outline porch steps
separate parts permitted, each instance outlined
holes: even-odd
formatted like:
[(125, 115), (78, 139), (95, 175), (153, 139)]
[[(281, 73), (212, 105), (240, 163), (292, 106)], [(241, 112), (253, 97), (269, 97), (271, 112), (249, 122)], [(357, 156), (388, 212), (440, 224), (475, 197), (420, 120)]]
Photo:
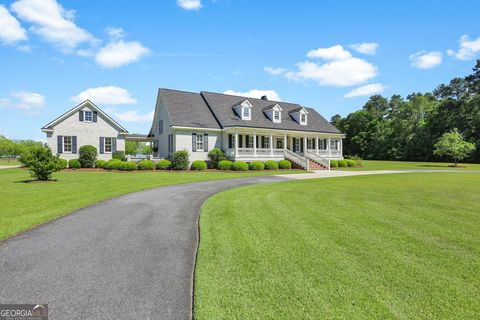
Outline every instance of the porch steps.
[(309, 159), (309, 169), (312, 170), (328, 170), (328, 168)]

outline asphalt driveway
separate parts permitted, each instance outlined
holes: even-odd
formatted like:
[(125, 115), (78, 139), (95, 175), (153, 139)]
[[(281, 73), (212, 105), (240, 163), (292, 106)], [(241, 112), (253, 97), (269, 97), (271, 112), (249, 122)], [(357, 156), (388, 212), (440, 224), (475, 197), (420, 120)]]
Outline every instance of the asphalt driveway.
[(257, 183), (281, 181), (287, 179), (279, 176), (203, 182), (159, 188), (130, 194), (88, 207), (0, 243), (0, 303), (48, 303), (50, 319), (190, 319), (192, 310), (192, 277), (198, 236), (197, 231), (198, 212), (204, 200), (213, 194), (229, 188)]

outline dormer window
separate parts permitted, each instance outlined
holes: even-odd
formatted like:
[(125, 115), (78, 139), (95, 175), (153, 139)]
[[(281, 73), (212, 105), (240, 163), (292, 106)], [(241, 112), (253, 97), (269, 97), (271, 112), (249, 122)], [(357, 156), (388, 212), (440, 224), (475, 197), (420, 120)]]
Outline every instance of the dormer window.
[(301, 124), (306, 124), (306, 114), (303, 114), (302, 112), (301, 117)]
[(251, 120), (252, 106), (252, 105), (248, 100), (244, 100), (243, 102), (233, 106), (233, 108), (237, 115), (243, 120)]
[(280, 118), (280, 111), (274, 111), (274, 120), (277, 120), (277, 122)]
[(248, 107), (243, 107), (243, 117), (246, 118), (250, 118), (250, 108)]
[(290, 116), (298, 123), (301, 125), (307, 125), (307, 118), (308, 112), (304, 107), (301, 107), (294, 109), (289, 112)]
[(263, 110), (265, 114), (272, 122), (277, 123), (281, 123), (281, 111), (283, 110), (279, 104), (275, 104), (264, 108)]

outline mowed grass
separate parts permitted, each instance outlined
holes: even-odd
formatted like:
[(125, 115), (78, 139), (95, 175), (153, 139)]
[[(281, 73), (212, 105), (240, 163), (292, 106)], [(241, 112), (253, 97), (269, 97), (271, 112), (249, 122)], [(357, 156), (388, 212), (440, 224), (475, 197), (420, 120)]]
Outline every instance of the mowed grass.
[(400, 174), (294, 181), (237, 188), (220, 193), (208, 199), (200, 213), (200, 242), (195, 277), (194, 319), (475, 319), (480, 313), (480, 173), (407, 173)]
[(7, 158), (0, 158), (0, 166), (8, 166), (21, 165), (21, 163), (17, 160), (19, 159)]
[(362, 167), (336, 168), (333, 169), (337, 170), (350, 170), (354, 171), (363, 170), (460, 170), (480, 170), (480, 164), (475, 164), (459, 163), (457, 167), (453, 167), (454, 163), (428, 162), (420, 162), (398, 161), (367, 160), (362, 160)]
[(58, 181), (44, 183), (40, 182), (26, 183), (30, 178), (29, 171), (21, 169), (1, 169), (0, 174), (0, 241), (27, 229), (71, 212), (75, 210), (97, 202), (132, 192), (157, 187), (199, 181), (225, 179), (277, 174), (291, 172), (289, 171), (223, 172), (125, 172), (90, 171), (64, 172), (55, 173), (53, 177)]

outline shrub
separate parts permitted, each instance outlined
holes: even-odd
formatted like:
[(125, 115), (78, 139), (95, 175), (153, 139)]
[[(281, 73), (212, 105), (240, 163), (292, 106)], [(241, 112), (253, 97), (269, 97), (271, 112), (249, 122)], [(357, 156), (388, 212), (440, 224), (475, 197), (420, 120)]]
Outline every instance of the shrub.
[(137, 169), (137, 166), (135, 162), (131, 161), (122, 161), (119, 165), (119, 170), (126, 171), (132, 171)]
[(265, 169), (268, 170), (277, 170), (279, 167), (278, 163), (272, 160), (267, 160), (269, 161), (265, 161)]
[(163, 159), (165, 160), (161, 160), (157, 163), (156, 168), (159, 170), (166, 170), (170, 169), (172, 165), (171, 161), (167, 160)]
[(105, 160), (96, 160), (95, 163), (95, 167), (98, 168), (105, 168), (107, 163)]
[(345, 160), (337, 160), (338, 166), (339, 167), (347, 167), (347, 161)]
[(249, 169), (252, 170), (264, 170), (265, 168), (265, 166), (263, 162), (258, 161), (254, 161), (249, 164)]
[(194, 170), (205, 170), (207, 169), (207, 165), (205, 161), (199, 160), (195, 160), (191, 165), (191, 169)]
[(69, 168), (73, 169), (77, 169), (81, 168), (81, 164), (79, 160), (77, 159), (72, 159), (68, 161), (68, 164)]
[(189, 155), (187, 151), (185, 150), (175, 151), (172, 157), (172, 168), (175, 170), (187, 170), (189, 166)]
[(58, 171), (63, 170), (67, 168), (67, 164), (68, 164), (67, 160), (59, 158), (57, 160), (57, 167)]
[(356, 155), (344, 155), (345, 159), (350, 159), (355, 161), (356, 162), (356, 166), (362, 166), (362, 160), (364, 160), (360, 157)]
[(45, 146), (39, 145), (37, 146), (33, 146), (24, 151), (21, 155), (20, 160), (24, 165), (28, 167), (32, 177), (38, 180), (49, 180), (54, 172), (59, 171), (59, 160), (58, 156), (53, 156), (51, 150)]
[(153, 161), (149, 160), (143, 160), (138, 163), (138, 170), (154, 170), (155, 168), (155, 163)]
[(354, 160), (348, 159), (344, 161), (348, 162), (347, 163), (347, 166), (350, 167), (355, 167), (356, 165), (356, 161)]
[(91, 168), (94, 166), (97, 155), (97, 150), (94, 146), (90, 145), (85, 145), (79, 148), (79, 159), (78, 159), (80, 163), (82, 168)]
[(232, 169), (232, 165), (233, 163), (231, 161), (227, 160), (223, 160), (218, 163), (218, 167), (217, 168), (221, 170), (230, 170)]
[(232, 170), (239, 171), (248, 171), (249, 168), (247, 163), (242, 161), (236, 161), (232, 164), (231, 168)]
[(278, 160), (278, 165), (279, 169), (291, 169), (292, 167), (292, 165), (290, 161), (288, 160), (280, 160), (279, 162)]
[(125, 161), (126, 160), (125, 156), (125, 152), (123, 151), (117, 151), (112, 153), (112, 159), (116, 159), (121, 161)]
[(337, 160), (330, 160), (330, 167), (333, 168), (338, 167), (338, 163)]
[(226, 156), (224, 151), (218, 148), (215, 148), (208, 152), (208, 156), (210, 163), (211, 168), (216, 168), (218, 167), (218, 163), (223, 160), (226, 160)]
[(108, 161), (106, 165), (106, 169), (111, 170), (120, 170), (120, 168), (122, 165), (122, 161), (117, 159), (112, 159)]

